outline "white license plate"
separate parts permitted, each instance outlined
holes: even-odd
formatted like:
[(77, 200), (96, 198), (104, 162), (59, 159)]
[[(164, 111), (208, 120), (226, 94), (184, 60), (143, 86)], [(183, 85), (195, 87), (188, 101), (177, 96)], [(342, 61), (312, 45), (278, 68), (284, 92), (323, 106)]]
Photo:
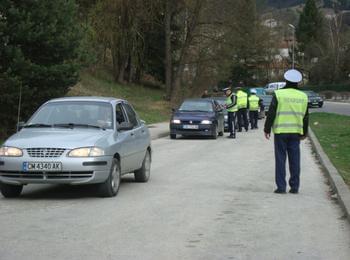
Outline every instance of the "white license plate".
[(200, 127), (197, 125), (183, 125), (183, 129), (197, 129)]
[(23, 171), (62, 171), (62, 163), (60, 162), (24, 162), (23, 165)]

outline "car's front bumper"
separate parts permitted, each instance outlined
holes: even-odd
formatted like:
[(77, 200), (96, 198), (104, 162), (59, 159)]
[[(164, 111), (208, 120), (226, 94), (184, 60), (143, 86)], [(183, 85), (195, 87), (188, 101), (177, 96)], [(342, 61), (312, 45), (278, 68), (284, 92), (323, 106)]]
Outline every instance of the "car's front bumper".
[[(86, 158), (72, 158), (68, 157), (50, 158), (12, 157), (0, 157), (0, 182), (9, 184), (22, 185), (33, 183), (50, 184), (91, 184), (104, 182), (108, 177), (110, 172), (112, 160), (112, 156), (102, 156), (104, 157)], [(24, 169), (23, 164), (26, 162), (58, 162), (62, 163), (62, 167), (61, 171), (28, 171)]]
[(184, 129), (184, 125), (186, 124), (170, 124), (170, 134), (176, 134), (186, 136), (211, 136), (215, 134), (215, 126), (216, 125), (212, 124), (207, 125), (201, 124), (198, 125), (198, 129)]
[(308, 103), (308, 107), (322, 107), (324, 102), (321, 100), (319, 101), (309, 101)]

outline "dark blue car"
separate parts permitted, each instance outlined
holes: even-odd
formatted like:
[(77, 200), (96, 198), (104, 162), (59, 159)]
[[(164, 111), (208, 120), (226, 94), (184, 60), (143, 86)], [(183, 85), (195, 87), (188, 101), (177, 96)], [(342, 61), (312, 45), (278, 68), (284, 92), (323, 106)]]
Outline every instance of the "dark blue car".
[(220, 105), (215, 100), (211, 99), (186, 99), (181, 105), (179, 109), (174, 111), (170, 123), (170, 135), (171, 139), (176, 139), (176, 135), (189, 136), (208, 136), (216, 139), (218, 135), (222, 136), (224, 132), (224, 114)]

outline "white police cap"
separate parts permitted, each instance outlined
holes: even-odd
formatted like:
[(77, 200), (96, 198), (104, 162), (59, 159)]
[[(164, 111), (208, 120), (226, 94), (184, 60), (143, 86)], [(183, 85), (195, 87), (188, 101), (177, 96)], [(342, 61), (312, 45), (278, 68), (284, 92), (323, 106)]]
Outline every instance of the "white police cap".
[(250, 93), (252, 94), (256, 94), (257, 92), (258, 91), (254, 88), (252, 89), (250, 89)]
[(284, 75), (285, 80), (286, 80), (293, 83), (298, 83), (302, 81), (302, 75), (298, 70), (292, 69), (287, 71), (286, 71)]
[(229, 87), (225, 88), (221, 90), (225, 92), (232, 89)]

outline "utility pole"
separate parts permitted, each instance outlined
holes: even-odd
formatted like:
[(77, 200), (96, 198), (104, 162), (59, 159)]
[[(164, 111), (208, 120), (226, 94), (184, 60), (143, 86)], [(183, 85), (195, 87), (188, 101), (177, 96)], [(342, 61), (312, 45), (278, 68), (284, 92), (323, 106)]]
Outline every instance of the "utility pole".
[(294, 25), (290, 24), (287, 25), (291, 28), (292, 28), (293, 32), (293, 36), (292, 49), (292, 69), (296, 68), (295, 67), (295, 29), (296, 29)]

